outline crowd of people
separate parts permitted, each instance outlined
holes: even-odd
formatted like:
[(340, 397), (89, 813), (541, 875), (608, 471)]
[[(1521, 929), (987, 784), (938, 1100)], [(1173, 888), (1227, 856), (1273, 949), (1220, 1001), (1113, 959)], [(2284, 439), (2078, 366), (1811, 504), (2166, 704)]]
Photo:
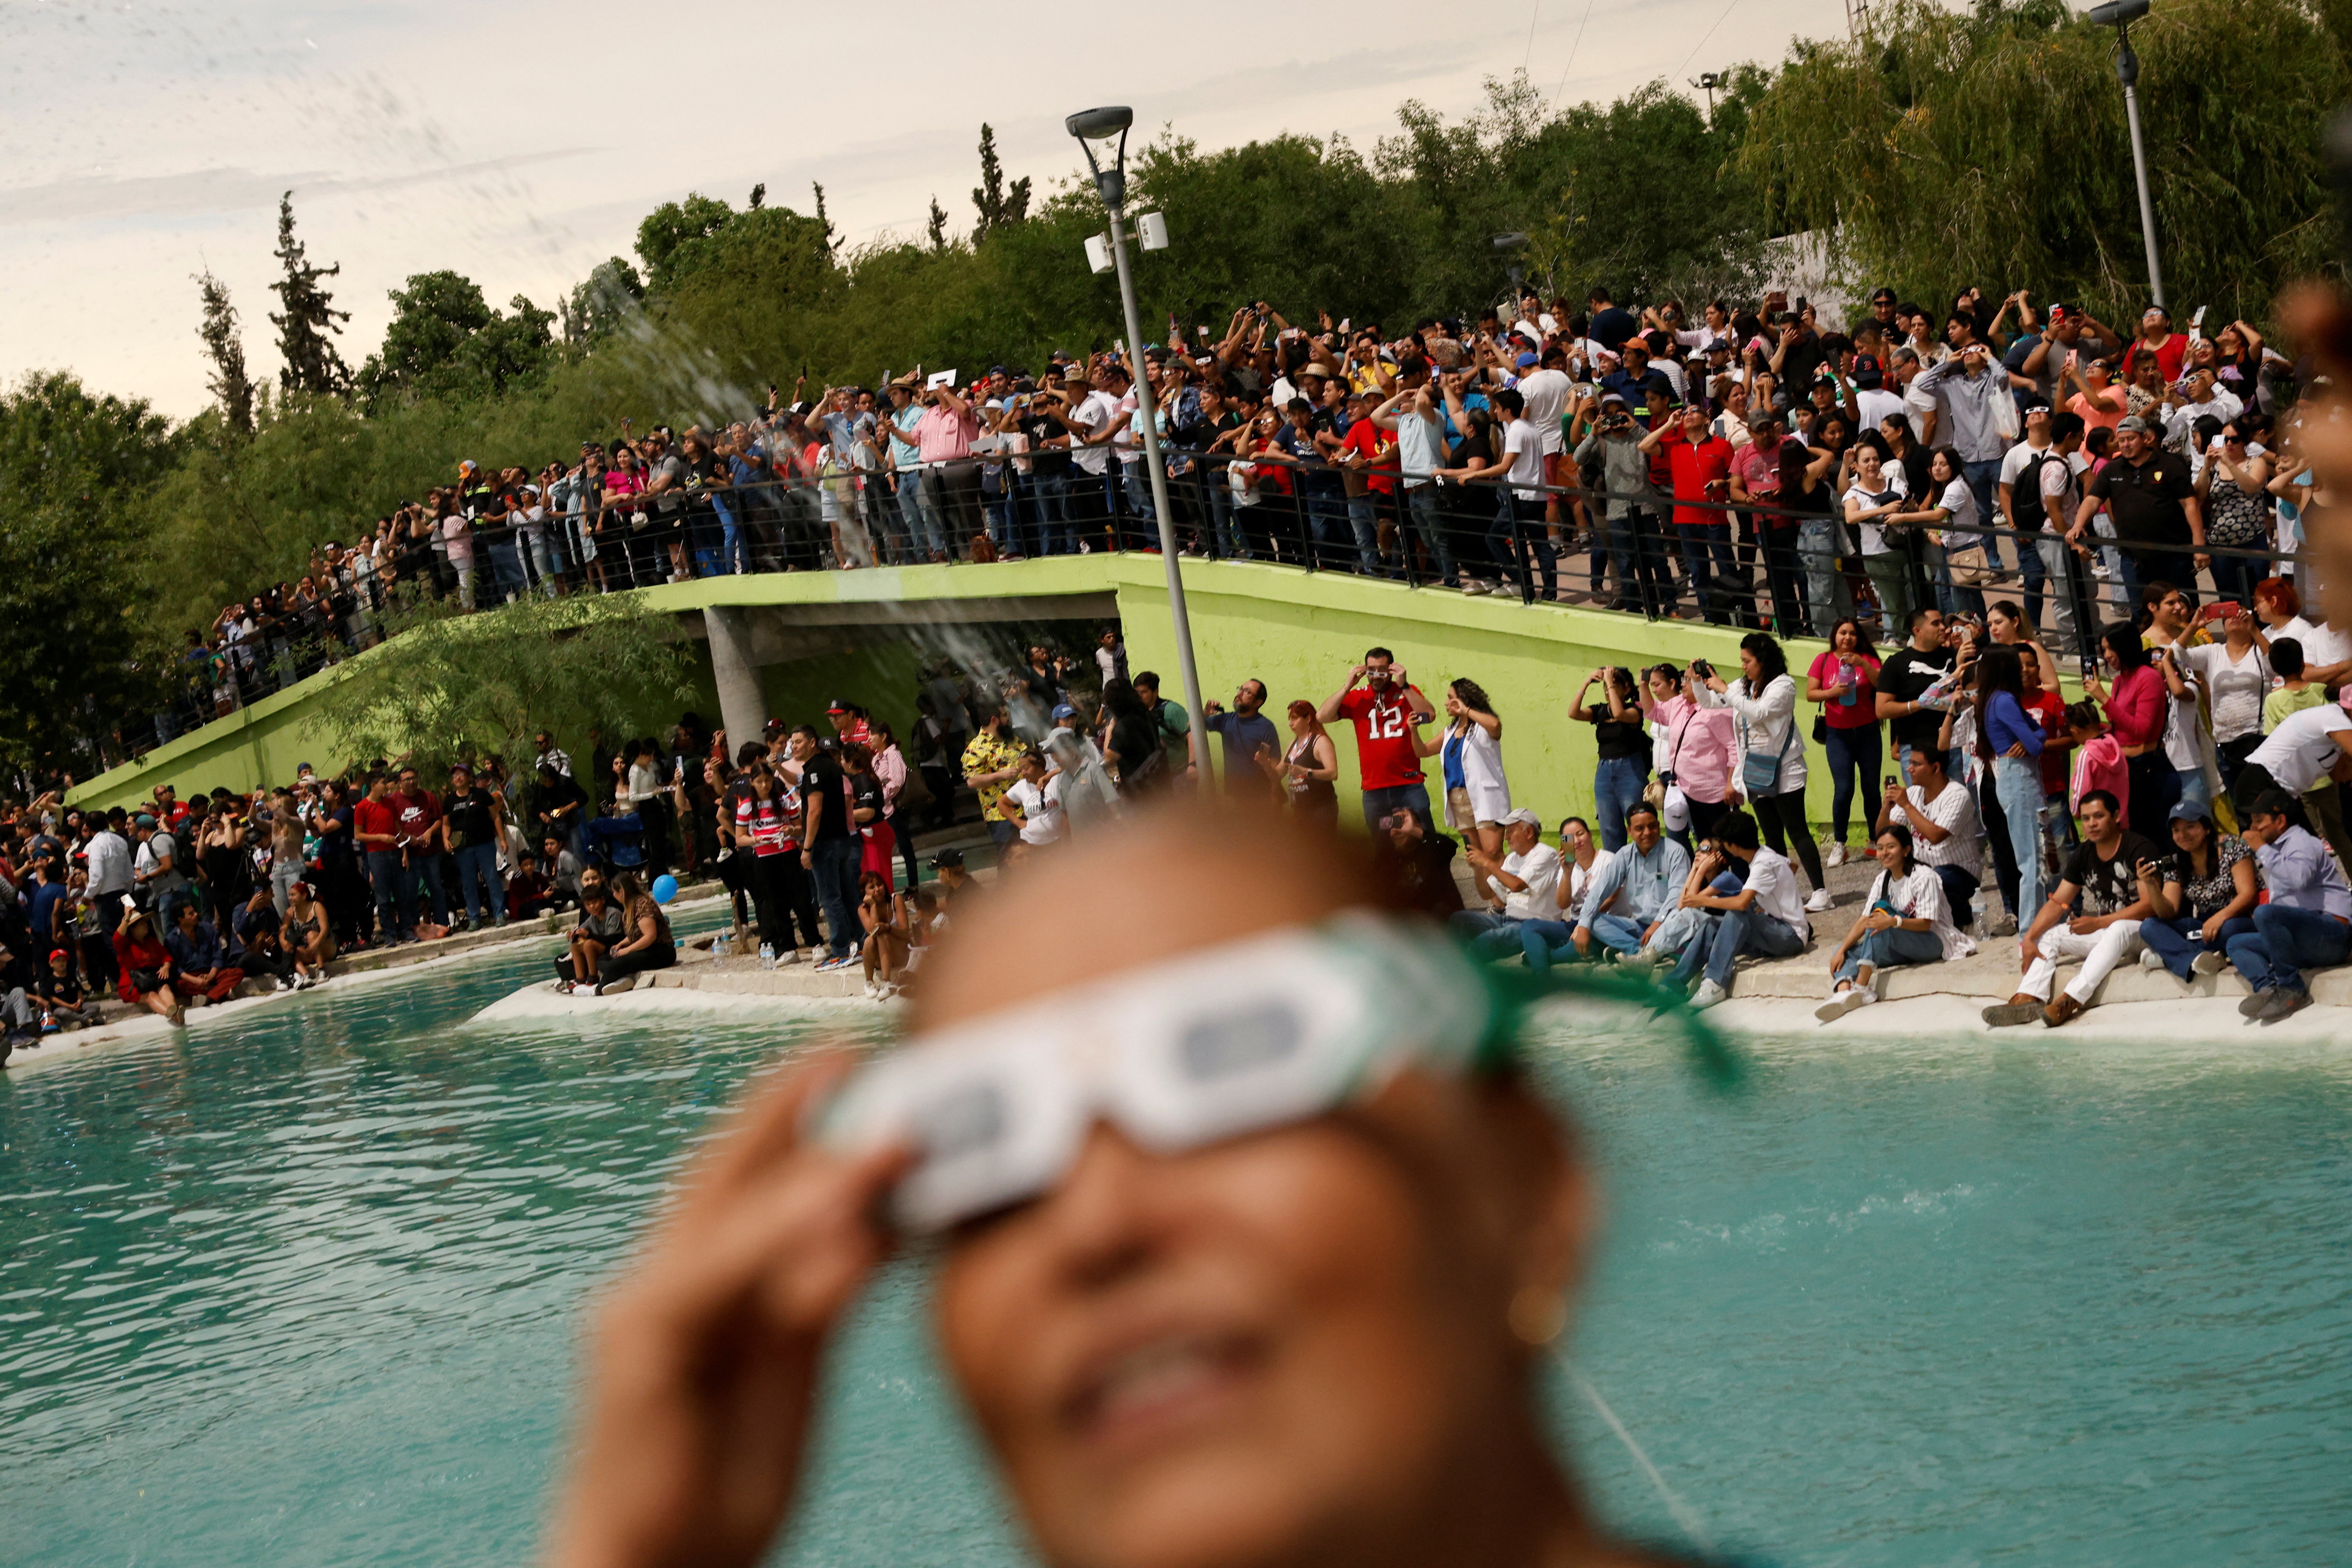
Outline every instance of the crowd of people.
[(1529, 293), (1472, 321), (1427, 319), (1393, 336), (1376, 322), (1295, 326), (1263, 300), (1141, 353), (1055, 353), (1042, 364), (770, 394), (764, 410), (725, 426), (620, 430), (555, 461), (456, 464), (452, 480), (317, 546), (300, 577), (266, 586), (187, 634), (183, 698), (152, 721), (161, 741), (372, 644), (403, 588), (474, 609), (529, 595), (614, 591), (716, 574), (1009, 559), (1160, 546), (1136, 378), (1150, 384), (1174, 535), (1183, 551), (1736, 624), (1792, 639), (1851, 616), (1895, 642), (1918, 605), (1983, 616), (1989, 596), (2019, 602), (2034, 634), (2078, 656), (2104, 620), (2127, 618), (2142, 585), (2158, 580), (2241, 601), (2300, 546), (2312, 476), (2295, 444), (2297, 366), (2241, 321), (2207, 336), (2154, 306), (2127, 331), (2075, 305), (1968, 292), (1936, 309), (1881, 290), (1843, 325), (1803, 299), (1625, 308), (1597, 289), (1582, 309)]

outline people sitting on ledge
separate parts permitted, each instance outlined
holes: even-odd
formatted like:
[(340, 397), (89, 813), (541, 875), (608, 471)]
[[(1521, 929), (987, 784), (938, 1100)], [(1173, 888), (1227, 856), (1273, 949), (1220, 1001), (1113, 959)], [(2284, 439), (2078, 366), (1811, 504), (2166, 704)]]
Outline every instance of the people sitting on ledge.
[[(1690, 1000), (1693, 1010), (1704, 1010), (1727, 1000), (1734, 964), (1743, 952), (1767, 958), (1790, 958), (1802, 952), (1810, 940), (1810, 922), (1794, 868), (1785, 854), (1762, 846), (1756, 818), (1736, 810), (1717, 823), (1713, 847), (1694, 865), (1693, 879), (1706, 884), (1683, 893), (1681, 906), (1712, 912), (1715, 917), (1685, 944), (1669, 983), (1680, 987), (1706, 967)], [(1737, 892), (1723, 891), (1715, 881), (1735, 861), (1745, 864), (1747, 873)]]
[[(2157, 846), (2126, 827), (2116, 797), (2104, 790), (2093, 790), (2082, 797), (2080, 821), (2086, 841), (2069, 858), (2057, 886), (2021, 941), (2024, 974), (2010, 1001), (1983, 1009), (1983, 1022), (1998, 1028), (2040, 1020), (2060, 1026), (2087, 1009), (2109, 972), (2141, 952), (2140, 922), (2155, 912), (2161, 888)], [(2084, 960), (2074, 980), (2053, 999), (2052, 995), (2057, 962), (2072, 956)]]
[(2233, 937), (2252, 932), (2258, 889), (2255, 858), (2240, 837), (2220, 833), (2209, 814), (2194, 802), (2184, 800), (2171, 809), (2169, 826), (2176, 851), (2169, 858), (2154, 912), (2140, 924), (2143, 965), (2168, 968), (2179, 981), (2218, 973), (2226, 962), (2227, 944)]
[(1573, 934), (1574, 950), (1580, 956), (1592, 956), (1596, 939), (1605, 951), (1625, 958), (1652, 953), (1649, 945), (1676, 906), (1691, 865), (1690, 853), (1663, 833), (1658, 809), (1646, 801), (1638, 801), (1625, 815), (1628, 842), (1610, 858), (1588, 889)]
[(2239, 1009), (2244, 1016), (2267, 1024), (2276, 1022), (2309, 1005), (2312, 1000), (2303, 970), (2343, 965), (2352, 954), (2352, 889), (2326, 846), (2297, 821), (2298, 803), (2283, 792), (2271, 792), (2254, 801), (2243, 838), (2254, 852), (2271, 898), (2252, 909), (2252, 931), (2231, 936), (2227, 944), (2229, 961), (2254, 990)]
[(1889, 968), (1960, 959), (1975, 952), (1975, 943), (1953, 925), (1941, 879), (1933, 868), (1916, 861), (1912, 834), (1898, 822), (1880, 830), (1872, 850), (1881, 868), (1871, 886), (1863, 912), (1832, 957), (1832, 982), (1830, 999), (1816, 1013), (1824, 1023), (1880, 999), (1875, 982)]

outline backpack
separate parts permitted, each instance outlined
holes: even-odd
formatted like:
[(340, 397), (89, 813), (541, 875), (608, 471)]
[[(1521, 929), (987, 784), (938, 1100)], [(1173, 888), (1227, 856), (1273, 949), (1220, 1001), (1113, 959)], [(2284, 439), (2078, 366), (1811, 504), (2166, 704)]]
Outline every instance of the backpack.
[(2048, 523), (2040, 483), (2040, 475), (2043, 466), (2052, 461), (2064, 461), (2053, 447), (2035, 454), (2021, 470), (2011, 484), (2011, 499), (2016, 526), (2020, 531), (2040, 530)]

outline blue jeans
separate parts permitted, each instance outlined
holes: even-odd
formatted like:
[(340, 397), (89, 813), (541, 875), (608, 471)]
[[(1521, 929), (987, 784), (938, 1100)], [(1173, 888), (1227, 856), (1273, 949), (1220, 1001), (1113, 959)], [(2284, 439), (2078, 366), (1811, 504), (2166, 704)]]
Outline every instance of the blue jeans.
[(497, 598), (503, 599), (510, 594), (519, 595), (528, 587), (516, 540), (511, 534), (490, 537), (488, 542)]
[(1685, 947), (1671, 977), (1675, 984), (1686, 984), (1704, 961), (1706, 979), (1727, 990), (1737, 959), (1745, 951), (1776, 958), (1794, 956), (1803, 951), (1807, 935), (1752, 906), (1748, 910), (1727, 911)]
[(1727, 578), (1734, 567), (1728, 524), (1717, 522), (1699, 525), (1674, 524), (1685, 570), (1696, 605), (1707, 620), (1714, 622), (1728, 618), (1730, 588), (1717, 585), (1717, 577)]
[(504, 923), (506, 917), (504, 889), (496, 866), (497, 845), (488, 842), (467, 846), (452, 851), (454, 866), (469, 923), (479, 923), (481, 901), (476, 886), (478, 879), (488, 888), (488, 900), (495, 921)]
[(1871, 816), (1868, 803), (1875, 797), (1883, 752), (1879, 727), (1874, 723), (1852, 727), (1828, 726), (1825, 752), (1833, 782), (1832, 824), (1833, 843), (1843, 846), (1846, 841), (1853, 799), (1858, 787), (1865, 795), (1865, 826)]
[(1612, 951), (1630, 955), (1640, 951), (1646, 928), (1642, 922), (1612, 912), (1592, 915), (1584, 923), (1597, 941)]
[(859, 868), (862, 857), (862, 840), (854, 834), (841, 838), (820, 841), (811, 846), (811, 872), (825, 920), (829, 952), (835, 958), (846, 958), (857, 950), (864, 934), (857, 916)]
[(400, 851), (370, 848), (365, 855), (366, 870), (373, 893), (379, 942), (382, 946), (413, 936), (412, 904), (406, 895), (405, 873)]
[(1525, 962), (1528, 969), (1538, 973), (1546, 973), (1553, 962), (1574, 962), (1579, 956), (1573, 940), (1573, 928), (1569, 922), (1553, 920), (1522, 921), (1517, 928)]
[(1602, 759), (1597, 764), (1594, 780), (1596, 821), (1604, 849), (1613, 853), (1623, 847), (1627, 838), (1625, 821), (1627, 814), (1641, 802), (1649, 770), (1644, 757)]
[(719, 509), (721, 525), (720, 574), (749, 574), (752, 570), (748, 531), (739, 521), (731, 510), (722, 507)]
[(1038, 555), (1071, 553), (1075, 548), (1069, 537), (1066, 504), (1068, 476), (1066, 470), (1055, 473), (1034, 472), (1026, 483), (1034, 517)]
[(1521, 952), (1519, 931), (1524, 921), (1489, 910), (1465, 910), (1454, 912), (1448, 918), (1449, 928), (1455, 935), (1467, 938), (1472, 955), (1481, 960), (1492, 960)]
[(1445, 586), (1457, 586), (1456, 568), (1446, 538), (1438, 487), (1433, 482), (1405, 489), (1406, 510), (1413, 533), (1426, 546)]
[(2201, 937), (2201, 921), (2187, 914), (2168, 919), (2149, 918), (2142, 921), (2139, 934), (2146, 948), (2158, 953), (2172, 974), (2185, 982), (2191, 978), (2193, 959), (2205, 951), (2227, 951), (2232, 939), (2256, 931), (2255, 921), (2246, 916), (2233, 917), (2222, 923), (2215, 942), (2209, 944)]
[(1377, 545), (1378, 536), (1376, 506), (1379, 497), (1369, 490), (1365, 495), (1349, 497), (1346, 503), (1351, 530), (1357, 548), (1358, 569), (1363, 575), (1373, 575), (1379, 572), (1381, 565)]
[(1367, 789), (1362, 792), (1363, 817), (1368, 832), (1379, 833), (1379, 819), (1400, 809), (1410, 808), (1419, 816), (1425, 828), (1432, 825), (1431, 806), (1425, 785), (1420, 782), (1409, 784)]
[(1318, 569), (1343, 569), (1345, 563), (1338, 543), (1346, 520), (1345, 496), (1336, 490), (1328, 491), (1314, 488), (1311, 481), (1302, 480), (1301, 500), (1310, 540), (1311, 557)]
[(1860, 969), (1868, 966), (1874, 973), (1903, 964), (1919, 964), (1941, 961), (1941, 943), (1933, 932), (1891, 928), (1868, 933), (1852, 948), (1834, 973), (1833, 982), (1855, 982)]
[(406, 869), (405, 898), (421, 921), (428, 894), (436, 924), (446, 926), (449, 923), (446, 889), (438, 854), (414, 855)]
[(1836, 546), (1837, 524), (1832, 520), (1816, 518), (1800, 523), (1797, 532), (1797, 549), (1804, 573), (1810, 617), (1814, 634), (1826, 639), (1839, 619), (1851, 613), (1853, 601), (1843, 573), (1838, 570)]
[(2042, 787), (2040, 758), (1998, 756), (1993, 759), (1993, 781), (2019, 872), (2019, 897), (2014, 914), (2021, 931), (2038, 914), (2049, 889), (2043, 886), (2041, 849), (2041, 811), (2045, 797)]
[[(1507, 572), (1517, 580), (1524, 596), (1551, 600), (1557, 597), (1557, 550), (1543, 518), (1544, 503), (1539, 498), (1522, 498), (1506, 487), (1487, 538), (1496, 559), (1508, 563)], [(1516, 519), (1517, 544), (1512, 543)]]
[(914, 560), (926, 562), (946, 550), (946, 526), (934, 491), (936, 477), (920, 468), (909, 468), (898, 473), (898, 499)]
[[(1962, 462), (1962, 477), (1976, 500), (1979, 522), (1999, 524), (2004, 521), (1998, 506), (1997, 488), (2001, 460), (1995, 458)], [(2002, 553), (2000, 542), (1996, 537), (1985, 536), (1982, 540), (1990, 564), (1998, 574), (2002, 568)]]
[(2253, 932), (2232, 937), (2226, 945), (2231, 963), (2256, 991), (2277, 989), (2296, 992), (2306, 990), (2301, 969), (2310, 967), (2329, 967), (2343, 964), (2352, 951), (2352, 925), (2315, 910), (2266, 903), (2257, 905), (2252, 913)]

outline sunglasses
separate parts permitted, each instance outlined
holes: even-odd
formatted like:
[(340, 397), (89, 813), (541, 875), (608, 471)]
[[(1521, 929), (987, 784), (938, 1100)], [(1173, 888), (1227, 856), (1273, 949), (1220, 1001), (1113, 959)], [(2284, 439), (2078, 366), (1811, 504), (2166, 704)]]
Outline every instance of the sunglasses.
[(909, 1234), (934, 1233), (1045, 1194), (1068, 1172), (1098, 1116), (1150, 1152), (1171, 1154), (1307, 1120), (1368, 1099), (1406, 1068), (1419, 1065), (1459, 1074), (1499, 1062), (1507, 1047), (1501, 1010), (1479, 970), (1449, 942), (1384, 920), (1359, 914), (1182, 955), (1157, 966), (939, 1032), (871, 1062), (851, 1078), (821, 1114), (820, 1137), (845, 1152), (902, 1143), (917, 1154), (889, 1201), (893, 1221)]

